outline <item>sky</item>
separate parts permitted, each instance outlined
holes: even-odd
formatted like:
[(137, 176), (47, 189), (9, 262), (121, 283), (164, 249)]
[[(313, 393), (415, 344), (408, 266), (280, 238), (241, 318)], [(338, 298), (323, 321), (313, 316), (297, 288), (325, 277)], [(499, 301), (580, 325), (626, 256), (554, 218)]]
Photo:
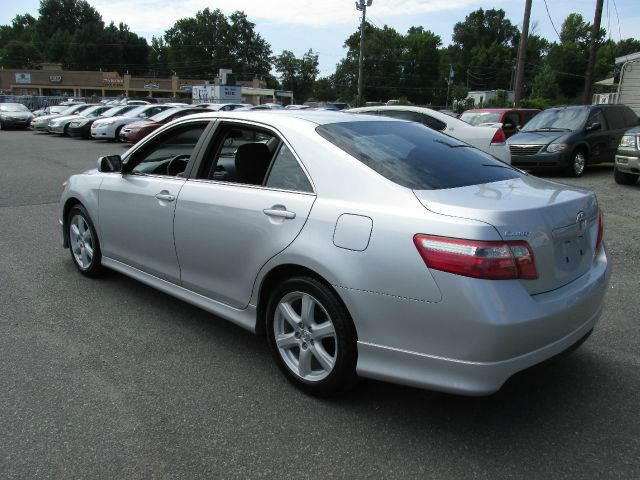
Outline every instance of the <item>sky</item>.
[[(256, 26), (256, 30), (271, 44), (274, 55), (288, 49), (299, 57), (309, 49), (319, 54), (320, 76), (333, 74), (336, 65), (347, 51), (343, 48), (344, 40), (359, 27), (359, 13), (355, 10), (355, 0), (122, 0), (89, 0), (90, 4), (101, 14), (105, 22), (126, 23), (132, 31), (150, 40), (153, 35), (160, 36), (180, 18), (194, 16), (196, 12), (205, 8), (218, 8), (227, 15), (241, 9)], [(439, 35), (446, 46), (450, 43), (454, 24), (463, 20), (467, 14), (478, 8), (503, 8), (511, 22), (521, 28), (524, 11), (524, 0), (375, 0), (367, 12), (367, 19), (380, 28), (387, 25), (404, 34), (411, 26), (421, 26)], [(572, 12), (580, 13), (592, 23), (595, 9), (595, 0), (546, 0), (548, 14), (543, 0), (533, 0), (531, 23), (534, 32), (552, 41), (558, 39), (552, 23), (558, 31), (565, 17)], [(614, 41), (623, 38), (640, 38), (640, 9), (637, 0), (604, 0), (602, 25)], [(30, 13), (37, 18), (40, 0), (0, 0), (0, 25), (9, 24), (16, 14)]]

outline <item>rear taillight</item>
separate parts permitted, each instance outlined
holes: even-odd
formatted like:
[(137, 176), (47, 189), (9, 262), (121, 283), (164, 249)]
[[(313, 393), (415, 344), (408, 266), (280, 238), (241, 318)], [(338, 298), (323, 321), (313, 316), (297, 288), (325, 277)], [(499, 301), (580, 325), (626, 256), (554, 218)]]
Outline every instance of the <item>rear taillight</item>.
[(604, 226), (603, 221), (602, 211), (599, 209), (598, 216), (598, 228), (596, 242), (596, 253), (600, 248), (602, 243)]
[(414, 238), (414, 243), (426, 264), (430, 268), (460, 275), (476, 278), (497, 280), (516, 279), (538, 279), (538, 274), (535, 264), (533, 253), (528, 243), (524, 241), (481, 241), (460, 239), (417, 234)]
[(498, 128), (495, 132), (491, 141), (491, 145), (494, 146), (504, 145), (506, 141), (506, 138), (504, 133), (502, 129)]

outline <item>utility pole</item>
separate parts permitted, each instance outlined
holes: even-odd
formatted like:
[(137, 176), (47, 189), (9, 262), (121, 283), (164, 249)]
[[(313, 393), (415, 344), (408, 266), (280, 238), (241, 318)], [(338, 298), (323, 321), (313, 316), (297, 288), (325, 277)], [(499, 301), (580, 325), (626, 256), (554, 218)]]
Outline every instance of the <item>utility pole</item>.
[[(445, 103), (445, 107), (448, 107), (448, 104), (450, 92), (452, 81), (454, 77), (454, 73), (452, 64), (449, 64), (450, 68), (448, 77), (447, 82), (448, 87), (447, 90), (447, 95)], [(452, 109), (453, 107), (453, 98), (452, 100)]]
[(524, 70), (527, 47), (530, 16), (532, 0), (526, 0), (525, 5), (525, 9), (522, 29), (518, 52), (518, 56), (516, 74), (514, 93), (514, 107), (518, 108), (520, 105), (520, 101), (522, 93), (522, 86), (524, 78)]
[(362, 17), (360, 31), (360, 43), (359, 62), (358, 85), (358, 93), (359, 101), (363, 100), (363, 74), (364, 52), (364, 40), (365, 32), (366, 12), (366, 8), (372, 5), (373, 0), (359, 0), (355, 2), (356, 8), (358, 11), (362, 11)]
[(590, 52), (588, 65), (585, 77), (585, 84), (583, 98), (583, 104), (591, 104), (591, 96), (593, 80), (593, 72), (595, 61), (598, 39), (600, 31), (601, 19), (603, 7), (603, 0), (596, 0), (596, 7), (590, 48)]

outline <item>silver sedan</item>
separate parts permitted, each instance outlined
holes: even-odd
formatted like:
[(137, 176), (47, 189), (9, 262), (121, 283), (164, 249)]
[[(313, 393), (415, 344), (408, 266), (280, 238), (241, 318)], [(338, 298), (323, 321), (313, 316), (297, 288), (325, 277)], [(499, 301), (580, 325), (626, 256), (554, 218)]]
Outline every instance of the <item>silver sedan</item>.
[(99, 158), (98, 169), (70, 177), (63, 189), (60, 213), (62, 240), (78, 270), (91, 278), (106, 268), (116, 270), (266, 337), (278, 364), (290, 381), (309, 392), (324, 395), (338, 392), (360, 376), (461, 394), (476, 395), (495, 393), (512, 374), (575, 347), (590, 334), (601, 313), (609, 276), (601, 212), (593, 192), (542, 180), (516, 170), (474, 147), (416, 123), (382, 117), (321, 111), (282, 111), (272, 112), (219, 112), (190, 115), (160, 128), (122, 155)]

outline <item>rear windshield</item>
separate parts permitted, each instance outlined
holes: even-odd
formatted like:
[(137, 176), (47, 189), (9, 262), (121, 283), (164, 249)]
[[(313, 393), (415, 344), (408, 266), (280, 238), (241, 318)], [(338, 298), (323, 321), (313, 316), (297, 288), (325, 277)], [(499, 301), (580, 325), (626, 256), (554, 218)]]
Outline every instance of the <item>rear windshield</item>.
[(460, 117), (460, 119), (475, 126), (478, 126), (484, 123), (500, 123), (501, 121), (502, 113), (492, 112), (464, 112)]
[(386, 178), (405, 187), (418, 190), (429, 190), (453, 188), (486, 183), (515, 178), (522, 175), (510, 166), (467, 144), (414, 122), (392, 121), (360, 121), (328, 124), (319, 126), (315, 129), (321, 136)]

